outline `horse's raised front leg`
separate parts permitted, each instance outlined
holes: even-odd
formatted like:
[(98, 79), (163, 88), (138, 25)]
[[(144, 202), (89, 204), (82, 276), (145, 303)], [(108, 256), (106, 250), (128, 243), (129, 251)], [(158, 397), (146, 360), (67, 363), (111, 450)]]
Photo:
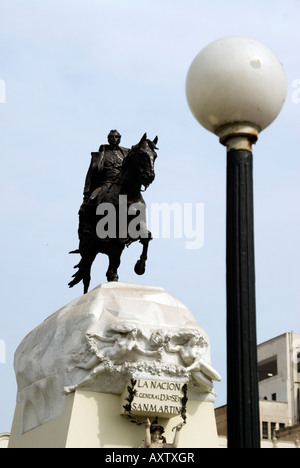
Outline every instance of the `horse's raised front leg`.
[(144, 238), (140, 239), (141, 244), (142, 242), (143, 248), (142, 253), (139, 260), (137, 261), (134, 269), (135, 273), (139, 275), (143, 275), (145, 273), (147, 257), (149, 243), (152, 239), (152, 235), (150, 231), (148, 231), (148, 238)]

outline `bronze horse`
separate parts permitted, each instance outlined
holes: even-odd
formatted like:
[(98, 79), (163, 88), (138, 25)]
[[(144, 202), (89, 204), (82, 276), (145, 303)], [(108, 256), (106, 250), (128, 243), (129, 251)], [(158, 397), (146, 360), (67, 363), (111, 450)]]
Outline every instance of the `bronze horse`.
[[(79, 270), (73, 275), (73, 279), (69, 284), (70, 288), (82, 281), (84, 286), (84, 293), (88, 293), (91, 277), (91, 267), (98, 253), (106, 254), (109, 258), (109, 264), (106, 276), (108, 281), (118, 281), (118, 270), (124, 248), (134, 242), (139, 240), (144, 247), (140, 258), (135, 265), (135, 272), (139, 275), (144, 274), (149, 242), (152, 238), (151, 233), (147, 230), (145, 214), (145, 202), (141, 193), (143, 185), (145, 191), (155, 178), (154, 165), (157, 155), (155, 151), (158, 137), (151, 141), (145, 133), (139, 143), (132, 147), (124, 159), (120, 173), (115, 182), (103, 192), (100, 187), (87, 201), (86, 206), (90, 213), (90, 230), (82, 230), (79, 222), (79, 249), (69, 253), (78, 253), (82, 256), (80, 262), (73, 267)], [(130, 223), (134, 225), (134, 233), (130, 227)], [(120, 215), (122, 209), (122, 227)], [(124, 232), (124, 215), (126, 220)], [(103, 227), (107, 227), (106, 232)]]

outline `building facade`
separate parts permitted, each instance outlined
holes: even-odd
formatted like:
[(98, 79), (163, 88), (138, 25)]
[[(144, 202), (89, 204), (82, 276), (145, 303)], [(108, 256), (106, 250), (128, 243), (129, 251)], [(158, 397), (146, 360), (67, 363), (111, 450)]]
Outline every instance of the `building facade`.
[(263, 439), (272, 437), (275, 430), (283, 429), (300, 423), (300, 334), (289, 333), (285, 333), (258, 346), (258, 361), (259, 383), (261, 434)]
[[(295, 447), (299, 447), (300, 431), (300, 334), (290, 333), (286, 333), (276, 337), (257, 346), (258, 358), (260, 426), (262, 446), (267, 446), (267, 441), (273, 441), (273, 445), (277, 446), (284, 440), (286, 445), (288, 440)], [(215, 409), (215, 411), (219, 436), (227, 436), (227, 408), (225, 406)]]

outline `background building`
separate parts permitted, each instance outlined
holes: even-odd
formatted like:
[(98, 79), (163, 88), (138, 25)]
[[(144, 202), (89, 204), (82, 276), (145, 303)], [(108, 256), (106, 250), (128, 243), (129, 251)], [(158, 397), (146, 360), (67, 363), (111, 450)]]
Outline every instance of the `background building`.
[[(273, 440), (273, 445), (279, 443), (284, 445), (290, 441), (292, 446), (299, 447), (300, 433), (300, 334), (290, 333), (286, 333), (277, 337), (258, 345), (258, 356), (260, 424), (262, 446), (268, 446), (265, 442)], [(227, 409), (225, 405), (215, 410), (218, 432), (219, 436), (227, 436)]]

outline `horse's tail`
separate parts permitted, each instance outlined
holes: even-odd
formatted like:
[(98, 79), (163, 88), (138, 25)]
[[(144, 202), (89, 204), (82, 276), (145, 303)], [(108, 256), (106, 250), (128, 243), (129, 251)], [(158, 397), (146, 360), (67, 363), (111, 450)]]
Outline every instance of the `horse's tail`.
[[(82, 260), (78, 263), (78, 264), (73, 267), (75, 268), (79, 268), (79, 269), (73, 276), (72, 274), (72, 278), (74, 278), (71, 282), (67, 283), (70, 288), (74, 286), (80, 282), (83, 278), (83, 273), (81, 269), (80, 268)], [(80, 253), (79, 249), (75, 249), (77, 250), (71, 251), (70, 250), (69, 254), (78, 254)]]
[[(68, 283), (68, 286), (71, 288), (80, 282), (84, 277), (84, 271), (82, 267), (82, 259), (78, 264), (74, 266), (74, 268), (78, 268), (78, 271), (74, 274), (72, 276), (73, 280)], [(71, 253), (76, 253), (74, 252), (73, 252)]]
[(78, 271), (72, 275), (73, 280), (68, 283), (68, 286), (71, 288), (77, 284), (82, 280), (84, 287), (84, 294), (88, 292), (89, 284), (90, 286), (91, 277), (90, 273), (92, 264), (95, 258), (97, 252), (89, 253), (89, 255), (83, 255), (80, 250), (76, 250), (69, 253), (80, 253), (82, 257), (78, 264), (73, 267), (78, 269)]

